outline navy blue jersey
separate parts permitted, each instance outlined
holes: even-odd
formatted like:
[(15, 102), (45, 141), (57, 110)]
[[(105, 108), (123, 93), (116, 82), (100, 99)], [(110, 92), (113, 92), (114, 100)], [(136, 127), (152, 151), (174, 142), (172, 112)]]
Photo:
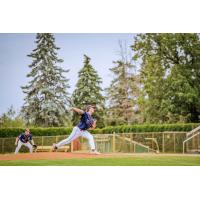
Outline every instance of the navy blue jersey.
[(81, 117), (81, 119), (78, 125), (76, 126), (80, 127), (78, 128), (82, 130), (86, 130), (90, 128), (91, 128), (94, 121), (94, 120), (88, 112), (84, 112)]
[(18, 136), (20, 137), (18, 137), (21, 142), (26, 143), (31, 140), (32, 140), (32, 134), (25, 135), (24, 133), (23, 133)]

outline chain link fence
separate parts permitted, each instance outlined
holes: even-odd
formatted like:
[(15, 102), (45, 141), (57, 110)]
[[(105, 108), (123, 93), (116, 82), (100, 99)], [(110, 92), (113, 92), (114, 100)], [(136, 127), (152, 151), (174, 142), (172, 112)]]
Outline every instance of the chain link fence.
[(199, 153), (200, 151), (200, 134), (197, 135), (191, 139), (192, 140), (187, 141), (185, 145), (187, 146), (185, 146), (186, 148), (186, 152), (193, 153)]
[[(154, 132), (150, 133), (123, 133), (119, 135), (124, 135), (124, 137), (127, 137), (134, 141), (136, 141), (150, 147), (151, 149), (155, 150), (159, 150), (159, 152), (166, 153), (182, 153), (183, 148), (182, 145), (186, 137), (186, 132)], [(131, 148), (132, 149), (134, 148), (130, 146), (132, 145), (128, 142), (124, 144), (123, 148), (122, 148), (124, 152), (131, 152)]]
[[(97, 149), (99, 151), (103, 153), (120, 152), (129, 153), (136, 152), (149, 152), (149, 149), (141, 145), (147, 146), (151, 149), (158, 150), (163, 153), (182, 153), (183, 147), (183, 142), (186, 138), (186, 132), (152, 132), (150, 133), (132, 133), (110, 134), (95, 134), (94, 137)], [(53, 143), (56, 143), (63, 139), (64, 139), (68, 136), (66, 134), (61, 136), (47, 136), (33, 137), (34, 141), (37, 146), (52, 146)], [(0, 153), (11, 153), (15, 151), (16, 146), (14, 145), (15, 141), (15, 138), (0, 138)], [(188, 149), (196, 147), (200, 145), (200, 135), (189, 142), (188, 141), (187, 147)], [(80, 145), (80, 150), (89, 150), (88, 144), (86, 139), (82, 138), (79, 139)], [(23, 145), (19, 152), (28, 152), (28, 149)], [(141, 143), (142, 145), (137, 144)]]

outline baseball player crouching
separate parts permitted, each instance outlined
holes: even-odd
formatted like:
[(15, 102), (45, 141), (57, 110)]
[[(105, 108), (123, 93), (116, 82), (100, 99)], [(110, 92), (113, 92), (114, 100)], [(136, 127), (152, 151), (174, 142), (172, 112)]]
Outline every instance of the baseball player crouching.
[(15, 144), (17, 146), (15, 150), (15, 153), (16, 155), (19, 151), (22, 145), (23, 145), (29, 148), (31, 154), (33, 152), (33, 148), (37, 148), (37, 147), (34, 143), (34, 142), (32, 138), (32, 134), (31, 134), (29, 129), (27, 127), (25, 130), (25, 133), (21, 133), (16, 139)]

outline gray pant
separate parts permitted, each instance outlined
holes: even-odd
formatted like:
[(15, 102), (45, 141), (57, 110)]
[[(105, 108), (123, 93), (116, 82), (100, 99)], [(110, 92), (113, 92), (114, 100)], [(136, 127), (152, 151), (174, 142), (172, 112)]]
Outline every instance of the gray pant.
[(29, 142), (25, 143), (24, 143), (19, 140), (18, 143), (18, 144), (15, 150), (15, 154), (17, 154), (19, 151), (22, 145), (23, 145), (29, 148), (31, 154), (33, 152), (33, 148), (31, 144)]

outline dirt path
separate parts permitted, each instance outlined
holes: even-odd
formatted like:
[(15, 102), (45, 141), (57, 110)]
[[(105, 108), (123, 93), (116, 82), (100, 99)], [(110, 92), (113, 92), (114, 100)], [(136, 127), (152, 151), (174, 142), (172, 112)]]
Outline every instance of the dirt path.
[[(32, 153), (34, 154), (26, 153), (20, 153), (16, 155), (14, 154), (0, 154), (0, 160), (51, 160), (60, 159), (81, 158), (96, 158), (115, 157), (143, 157), (168, 156), (183, 156), (183, 154), (144, 154), (122, 153), (114, 153), (106, 154), (94, 155), (87, 153), (72, 153), (54, 152), (45, 152), (41, 153)], [(184, 154), (184, 156), (196, 156), (200, 157), (200, 155), (196, 154)]]
[(0, 155), (0, 160), (51, 160), (60, 159), (77, 158), (85, 158), (102, 157), (106, 157), (106, 156), (102, 154), (100, 155), (94, 155), (87, 153), (72, 153), (54, 152), (46, 152), (44, 153), (31, 153), (33, 154), (27, 153), (20, 153), (16, 155), (14, 154), (5, 154)]

